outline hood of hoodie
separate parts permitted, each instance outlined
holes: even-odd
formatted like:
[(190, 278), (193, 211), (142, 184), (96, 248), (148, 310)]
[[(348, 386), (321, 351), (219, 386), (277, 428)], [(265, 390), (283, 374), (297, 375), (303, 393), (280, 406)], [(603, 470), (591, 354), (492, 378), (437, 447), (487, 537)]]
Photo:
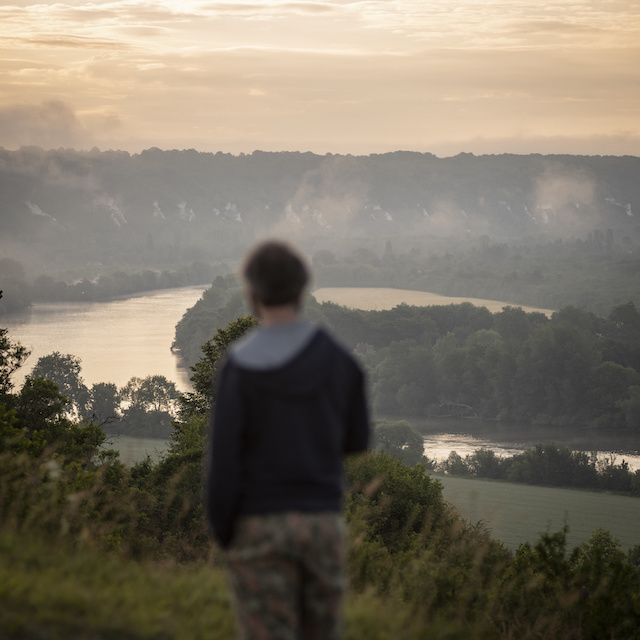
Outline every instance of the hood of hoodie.
[(305, 321), (297, 323), (267, 327), (260, 327), (253, 331), (231, 348), (229, 355), (232, 362), (250, 376), (252, 384), (266, 389), (270, 392), (282, 395), (298, 395), (307, 393), (321, 385), (331, 374), (328, 355), (328, 346), (322, 338), (325, 334), (315, 325)]

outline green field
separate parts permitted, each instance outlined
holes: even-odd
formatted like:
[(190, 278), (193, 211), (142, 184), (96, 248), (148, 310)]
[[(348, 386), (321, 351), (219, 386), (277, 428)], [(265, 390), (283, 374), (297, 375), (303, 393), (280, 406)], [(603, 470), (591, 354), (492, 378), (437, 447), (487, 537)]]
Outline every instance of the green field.
[(581, 490), (523, 485), (497, 481), (466, 478), (434, 474), (443, 484), (443, 494), (446, 500), (453, 505), (463, 517), (473, 523), (484, 522), (494, 538), (500, 540), (508, 547), (514, 549), (522, 542), (535, 542), (541, 533), (558, 531), (566, 524), (570, 527), (567, 538), (570, 548), (588, 540), (595, 529), (602, 528), (609, 530), (614, 537), (619, 539), (623, 549), (627, 550), (640, 542), (640, 498)]
[(156, 438), (125, 436), (119, 435), (108, 437), (108, 443), (107, 448), (111, 448), (119, 452), (121, 461), (128, 465), (132, 465), (140, 461), (145, 459), (148, 454), (155, 463), (168, 451), (170, 443), (169, 438)]

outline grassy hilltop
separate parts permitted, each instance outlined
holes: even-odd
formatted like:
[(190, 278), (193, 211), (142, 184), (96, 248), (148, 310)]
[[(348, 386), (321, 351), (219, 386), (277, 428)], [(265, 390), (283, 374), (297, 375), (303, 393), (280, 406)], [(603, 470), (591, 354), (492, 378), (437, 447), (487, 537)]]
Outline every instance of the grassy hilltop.
[[(0, 465), (0, 638), (65, 638), (233, 638), (233, 623), (219, 555), (209, 542), (200, 499), (202, 454), (184, 445), (196, 435), (185, 429), (167, 457), (155, 464), (147, 460), (128, 469), (114, 455), (102, 453), (101, 463), (96, 458), (99, 435), (88, 427), (69, 427), (71, 438), (60, 438), (55, 452), (36, 438), (18, 438), (3, 414)], [(640, 546), (626, 554), (607, 531), (597, 529), (586, 543), (569, 549), (566, 530), (543, 534), (534, 543), (521, 545), (515, 552), (492, 540), (481, 524), (474, 526), (463, 520), (442, 498), (442, 484), (425, 473), (423, 466), (410, 467), (385, 453), (372, 453), (349, 460), (347, 512), (350, 531), (349, 574), (351, 586), (346, 609), (346, 639), (396, 638), (400, 629), (403, 638), (583, 638), (631, 638), (640, 631)]]

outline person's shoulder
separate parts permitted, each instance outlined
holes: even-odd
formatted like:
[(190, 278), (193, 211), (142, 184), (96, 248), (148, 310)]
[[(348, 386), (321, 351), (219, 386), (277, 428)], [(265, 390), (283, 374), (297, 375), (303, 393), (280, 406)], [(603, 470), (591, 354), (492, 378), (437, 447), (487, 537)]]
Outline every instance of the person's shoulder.
[(323, 350), (327, 350), (333, 353), (336, 358), (344, 359), (359, 369), (360, 367), (352, 352), (332, 333), (322, 326), (318, 326), (315, 339), (321, 346)]
[(234, 360), (230, 351), (227, 351), (221, 358), (216, 369), (217, 369), (215, 377), (219, 385), (223, 379), (228, 379), (233, 376), (238, 367)]
[(232, 342), (228, 347), (225, 354), (227, 360), (233, 360), (235, 354), (251, 348), (252, 342), (253, 344), (260, 333), (261, 327), (257, 326), (250, 329), (240, 337)]
[(314, 337), (314, 341), (322, 343), (322, 344), (346, 353), (347, 349), (345, 347), (331, 332), (321, 325), (316, 325), (316, 333)]

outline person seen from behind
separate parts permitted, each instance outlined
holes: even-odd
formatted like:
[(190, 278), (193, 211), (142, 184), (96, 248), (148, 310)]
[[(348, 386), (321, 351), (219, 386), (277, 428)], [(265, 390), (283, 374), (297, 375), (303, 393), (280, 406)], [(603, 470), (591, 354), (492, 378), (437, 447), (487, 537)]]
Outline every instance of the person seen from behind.
[(343, 596), (346, 583), (346, 527), (343, 517), (343, 456), (367, 449), (370, 429), (362, 371), (354, 358), (323, 329), (301, 318), (301, 299), (310, 275), (303, 259), (289, 245), (275, 240), (259, 244), (248, 254), (243, 269), (248, 301), (260, 325), (229, 348), (217, 380), (216, 401), (212, 411), (206, 491), (207, 514), (216, 541), (224, 551), (227, 577), (234, 605), (239, 636), (244, 640), (335, 640), (341, 638)]

